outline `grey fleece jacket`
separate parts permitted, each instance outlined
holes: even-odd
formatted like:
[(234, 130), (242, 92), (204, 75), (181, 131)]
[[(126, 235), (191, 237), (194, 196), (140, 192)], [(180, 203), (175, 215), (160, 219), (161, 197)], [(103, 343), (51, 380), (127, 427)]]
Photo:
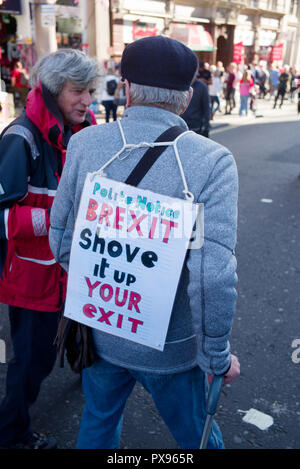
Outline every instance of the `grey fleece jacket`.
[[(234, 251), (236, 242), (238, 181), (236, 165), (232, 155), (226, 148), (190, 131), (178, 140), (178, 148), (189, 190), (193, 193), (195, 202), (204, 203), (204, 243), (201, 249), (189, 250), (182, 271), (163, 352), (93, 329), (93, 336), (98, 354), (109, 362), (126, 368), (158, 373), (174, 373), (183, 371), (198, 365), (206, 373), (223, 374), (230, 365), (230, 347), (229, 342), (236, 302), (236, 262)], [(69, 144), (63, 173), (51, 211), (50, 246), (57, 261), (68, 271), (68, 266), (74, 225), (86, 173), (96, 171), (109, 159), (122, 148), (123, 142), (117, 122), (85, 128), (72, 137)], [(161, 133), (171, 126), (179, 125), (188, 130), (185, 122), (178, 116), (166, 110), (145, 106), (135, 106), (126, 110), (121, 121), (127, 143), (154, 142)], [(183, 197), (183, 184), (173, 148), (168, 147), (139, 184), (140, 188), (175, 197)], [(124, 160), (117, 159), (105, 169), (106, 176), (123, 183), (147, 149), (134, 149)]]

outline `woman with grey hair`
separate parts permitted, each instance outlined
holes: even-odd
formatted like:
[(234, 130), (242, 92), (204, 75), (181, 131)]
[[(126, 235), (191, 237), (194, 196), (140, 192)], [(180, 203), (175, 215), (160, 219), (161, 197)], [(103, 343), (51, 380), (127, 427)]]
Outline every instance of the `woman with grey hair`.
[(0, 302), (8, 305), (11, 330), (11, 338), (14, 350), (14, 360), (8, 364), (6, 395), (0, 406), (0, 447), (42, 449), (56, 447), (56, 442), (33, 430), (30, 423), (29, 408), (37, 399), (42, 381), (50, 374), (56, 359), (56, 349), (54, 345), (60, 313), (64, 303), (66, 288), (66, 274), (54, 258), (49, 246), (48, 233), (50, 222), (50, 212), (65, 162), (67, 144), (72, 134), (96, 122), (94, 115), (89, 109), (98, 76), (98, 64), (78, 50), (61, 49), (40, 59), (32, 70), (31, 79), (32, 90), (28, 94), (25, 111), (5, 129), (0, 140)]
[(36, 63), (32, 70), (30, 81), (31, 87), (38, 86), (40, 80), (53, 96), (58, 96), (62, 90), (67, 80), (83, 86), (91, 82), (95, 82), (99, 77), (99, 71), (97, 62), (80, 51), (76, 49), (60, 49), (57, 51), (43, 57)]

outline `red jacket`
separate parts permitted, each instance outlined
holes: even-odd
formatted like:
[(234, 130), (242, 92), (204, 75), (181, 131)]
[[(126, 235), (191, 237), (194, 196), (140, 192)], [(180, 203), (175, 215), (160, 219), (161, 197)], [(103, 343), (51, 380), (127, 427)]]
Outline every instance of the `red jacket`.
[[(16, 119), (4, 131), (0, 144), (0, 255), (2, 262), (2, 278), (0, 282), (0, 302), (29, 309), (52, 312), (59, 310), (64, 302), (66, 289), (66, 273), (55, 261), (48, 242), (48, 231), (50, 223), (50, 211), (65, 160), (66, 148), (61, 115), (51, 95), (42, 85), (33, 89), (28, 96), (26, 111), (22, 116)], [(97, 124), (94, 115), (88, 111), (86, 120), (83, 124), (72, 129), (73, 133), (88, 125)]]

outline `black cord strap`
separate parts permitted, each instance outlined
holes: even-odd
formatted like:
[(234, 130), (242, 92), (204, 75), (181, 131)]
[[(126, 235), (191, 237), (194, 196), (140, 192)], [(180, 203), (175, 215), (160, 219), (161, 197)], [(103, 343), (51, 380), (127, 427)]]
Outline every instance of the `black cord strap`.
[[(140, 160), (128, 177), (124, 183), (134, 186), (138, 185), (155, 162), (164, 151), (168, 147), (167, 146), (158, 146), (149, 148)], [(185, 132), (186, 130), (179, 126), (173, 126), (160, 135), (155, 142), (170, 142), (175, 140), (180, 134)]]

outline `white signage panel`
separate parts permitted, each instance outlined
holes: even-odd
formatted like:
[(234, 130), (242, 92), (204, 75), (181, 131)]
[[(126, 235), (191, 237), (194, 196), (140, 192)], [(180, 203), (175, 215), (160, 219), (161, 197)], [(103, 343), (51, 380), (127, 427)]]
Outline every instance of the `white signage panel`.
[[(203, 217), (203, 205), (193, 203), (144, 190), (100, 176), (95, 176), (89, 174), (86, 179), (74, 231), (69, 268), (65, 316), (97, 329), (159, 350), (163, 350), (169, 323), (180, 275), (195, 223)], [(203, 234), (202, 220), (200, 230)]]

